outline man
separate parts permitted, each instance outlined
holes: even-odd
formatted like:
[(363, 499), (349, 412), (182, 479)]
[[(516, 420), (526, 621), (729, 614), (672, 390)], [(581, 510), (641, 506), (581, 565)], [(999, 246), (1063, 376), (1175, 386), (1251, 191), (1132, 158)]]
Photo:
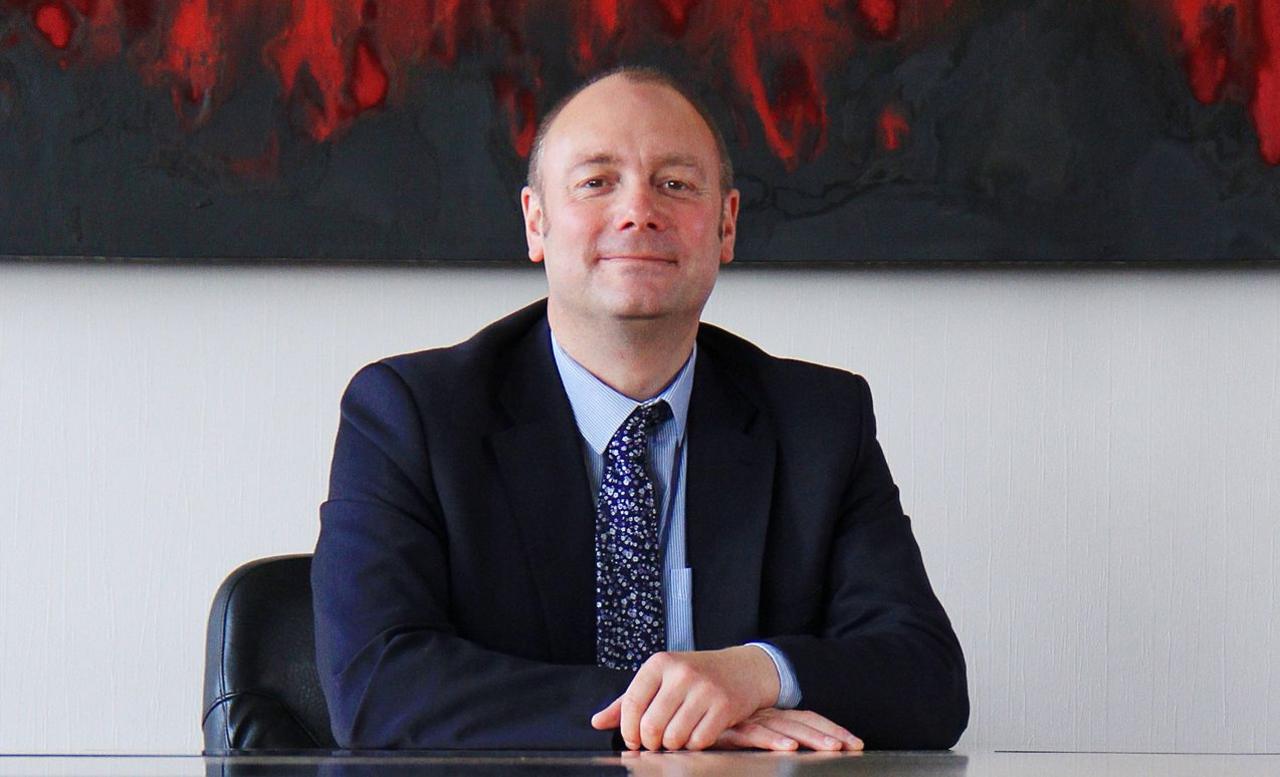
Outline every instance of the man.
[(732, 261), (739, 201), (724, 143), (704, 112), (663, 74), (625, 69), (590, 83), (549, 114), (539, 133), (522, 202), (530, 259), (545, 264), (549, 298), (497, 322), (459, 346), (385, 359), (358, 372), (344, 396), (331, 480), (313, 567), (318, 662), (337, 740), (345, 747), (702, 749), (712, 747), (780, 749), (943, 748), (954, 745), (969, 717), (964, 661), (952, 627), (932, 591), (878, 443), (866, 381), (842, 371), (774, 358), (699, 319), (721, 265)]

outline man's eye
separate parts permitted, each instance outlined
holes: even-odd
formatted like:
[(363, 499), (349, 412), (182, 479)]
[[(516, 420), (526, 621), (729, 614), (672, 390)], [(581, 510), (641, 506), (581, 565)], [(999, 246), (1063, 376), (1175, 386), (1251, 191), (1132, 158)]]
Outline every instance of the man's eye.
[(605, 179), (598, 177), (585, 179), (580, 185), (583, 188), (602, 188), (605, 184)]
[(676, 179), (670, 179), (663, 182), (664, 188), (671, 191), (689, 191), (692, 187), (687, 182)]

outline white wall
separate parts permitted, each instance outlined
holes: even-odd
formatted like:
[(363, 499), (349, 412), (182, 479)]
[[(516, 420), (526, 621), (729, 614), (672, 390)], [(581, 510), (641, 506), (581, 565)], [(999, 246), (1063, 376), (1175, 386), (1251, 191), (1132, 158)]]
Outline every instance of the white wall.
[[(1248, 752), (1280, 749), (1280, 305), (1280, 271), (778, 269), (737, 267), (723, 277), (706, 316), (774, 351), (842, 366), (867, 374), (875, 391), (881, 436), (940, 596), (947, 605), (969, 657), (974, 718), (960, 747)], [(229, 569), (252, 557), (311, 549), (342, 388), (358, 366), (381, 355), (452, 342), (543, 292), (539, 273), (499, 268), (399, 268), (8, 264), (0, 270), (0, 752), (198, 751), (204, 623), (212, 592)]]

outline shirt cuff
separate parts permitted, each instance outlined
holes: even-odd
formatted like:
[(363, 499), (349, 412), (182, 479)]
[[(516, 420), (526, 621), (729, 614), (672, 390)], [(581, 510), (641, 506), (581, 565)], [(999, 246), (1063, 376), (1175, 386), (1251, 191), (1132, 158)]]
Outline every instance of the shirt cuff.
[(784, 654), (777, 647), (765, 642), (752, 642), (746, 644), (758, 647), (765, 651), (774, 663), (778, 675), (780, 688), (778, 698), (775, 707), (781, 709), (796, 709), (801, 701), (801, 693), (793, 669)]

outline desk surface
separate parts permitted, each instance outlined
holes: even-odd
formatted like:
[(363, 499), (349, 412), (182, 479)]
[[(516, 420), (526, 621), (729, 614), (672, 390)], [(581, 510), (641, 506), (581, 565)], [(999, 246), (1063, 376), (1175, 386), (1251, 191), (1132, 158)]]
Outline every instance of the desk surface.
[(820, 777), (839, 775), (875, 775), (879, 777), (1144, 777), (1272, 777), (1280, 774), (1280, 755), (1109, 754), (1087, 753), (935, 753), (877, 752), (863, 754), (785, 753), (627, 753), (623, 755), (459, 752), (424, 754), (338, 754), (331, 756), (244, 756), (225, 758), (187, 756), (0, 756), (0, 777), (61, 775), (67, 777), (238, 777), (445, 777), (502, 777), (506, 775), (648, 777)]

